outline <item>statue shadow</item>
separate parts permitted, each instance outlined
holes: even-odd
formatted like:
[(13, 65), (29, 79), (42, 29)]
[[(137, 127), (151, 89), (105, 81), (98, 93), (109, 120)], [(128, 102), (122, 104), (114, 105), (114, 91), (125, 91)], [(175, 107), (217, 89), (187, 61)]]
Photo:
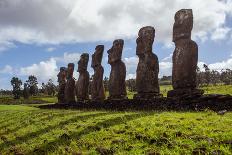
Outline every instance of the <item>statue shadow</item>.
[[(21, 124), (17, 126), (12, 129), (8, 129), (10, 128), (8, 127), (15, 126), (15, 124), (9, 123), (8, 125), (4, 125), (4, 127), (7, 127), (6, 131), (1, 133), (3, 135), (8, 135), (17, 131), (24, 128), (28, 127), (28, 126), (36, 123), (37, 122), (43, 122), (53, 120), (53, 119), (63, 117), (64, 115), (67, 116), (74, 114), (74, 112), (70, 112), (68, 113), (56, 113), (51, 115), (53, 116), (47, 115), (47, 116), (43, 118), (30, 121), (30, 123), (27, 123), (28, 120), (24, 120), (24, 121), (19, 123)], [(38, 115), (36, 115), (31, 118), (34, 119), (36, 117), (38, 117)], [(84, 111), (80, 112), (79, 111), (79, 115), (81, 113), (84, 113)], [(1, 131), (1, 127), (0, 129)]]
[(86, 115), (75, 116), (67, 120), (59, 122), (58, 124), (46, 127), (40, 130), (33, 132), (27, 134), (19, 137), (16, 137), (16, 139), (8, 141), (3, 142), (5, 143), (0, 144), (0, 150), (2, 150), (11, 147), (9, 146), (13, 146), (24, 143), (31, 139), (43, 134), (47, 133), (57, 128), (60, 128), (65, 125), (71, 123), (75, 122), (79, 120), (86, 120), (93, 117), (103, 116), (108, 114), (110, 113), (102, 112), (100, 113), (98, 113)]
[(83, 136), (91, 133), (94, 132), (100, 131), (101, 129), (105, 129), (118, 125), (122, 124), (126, 122), (135, 120), (146, 116), (153, 115), (153, 113), (142, 113), (144, 114), (138, 113), (134, 113), (136, 114), (127, 114), (123, 116), (119, 116), (115, 118), (108, 119), (101, 122), (99, 122), (92, 126), (89, 126), (85, 128), (78, 132), (72, 132), (72, 133), (68, 135), (64, 133), (64, 134), (55, 140), (44, 144), (38, 147), (34, 148), (35, 149), (31, 152), (27, 153), (28, 154), (48, 154), (55, 151), (55, 150), (61, 146), (67, 146), (70, 144), (71, 140), (77, 140), (81, 138)]

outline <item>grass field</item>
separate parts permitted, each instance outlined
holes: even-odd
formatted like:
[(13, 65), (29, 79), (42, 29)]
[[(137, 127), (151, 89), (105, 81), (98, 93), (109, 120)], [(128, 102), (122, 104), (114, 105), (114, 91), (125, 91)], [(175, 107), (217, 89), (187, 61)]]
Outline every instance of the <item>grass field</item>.
[[(199, 152), (207, 154), (232, 154), (232, 113), (228, 112), (224, 115), (218, 115), (214, 111), (196, 112), (122, 112), (98, 111), (59, 110), (43, 110), (36, 108), (39, 104), (33, 104), (37, 102), (33, 102), (26, 105), (0, 105), (0, 154), (36, 154), (40, 155), (45, 154), (71, 154), (75, 155), (80, 154), (120, 154), (124, 155), (135, 154), (166, 154), (170, 155), (181, 154), (198, 154)], [(207, 94), (211, 93), (222, 94), (232, 94), (232, 86), (211, 86), (202, 88)], [(28, 102), (35, 100), (44, 103), (53, 103), (57, 101), (55, 97), (33, 97), (28, 100)], [(168, 91), (173, 88), (168, 85), (166, 86), (161, 86), (161, 92), (165, 97)], [(129, 91), (128, 97), (132, 98), (134, 93)], [(23, 104), (25, 102), (21, 99), (19, 104)], [(8, 99), (14, 103), (17, 101), (13, 100)], [(5, 97), (2, 102), (7, 101)]]
[(168, 154), (191, 154), (195, 152), (202, 151), (206, 153), (217, 153), (232, 154), (232, 148), (231, 144), (232, 139), (232, 113), (227, 113), (222, 116), (210, 111), (206, 111), (201, 113), (187, 112), (151, 112), (147, 113), (143, 112), (117, 112), (95, 111), (54, 110), (43, 110), (33, 107), (14, 105), (0, 105), (0, 154), (76, 154), (80, 153), (85, 154), (145, 154), (153, 153)]

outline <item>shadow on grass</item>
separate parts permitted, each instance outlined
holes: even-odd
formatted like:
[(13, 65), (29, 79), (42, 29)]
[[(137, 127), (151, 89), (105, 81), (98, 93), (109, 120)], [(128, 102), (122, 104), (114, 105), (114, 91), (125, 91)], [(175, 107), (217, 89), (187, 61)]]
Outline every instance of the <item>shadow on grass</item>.
[[(15, 119), (18, 119), (18, 121), (24, 120), (24, 119), (28, 117), (28, 118), (33, 119), (40, 116), (41, 115), (46, 115), (52, 113), (48, 111), (46, 112), (36, 111), (38, 112), (24, 112), (20, 115), (19, 113), (22, 113), (20, 112), (14, 113), (17, 114), (17, 115), (8, 119), (1, 123), (0, 124), (7, 122), (9, 123), (2, 125), (4, 126), (0, 126), (0, 130), (1, 130), (5, 128), (9, 127), (13, 125), (14, 126), (15, 124), (13, 123), (17, 120)], [(11, 115), (12, 114), (9, 114), (9, 118)], [(14, 122), (10, 122), (13, 120), (14, 120)], [(32, 114), (32, 115), (29, 114), (33, 113)], [(40, 115), (37, 115), (38, 114)]]
[(53, 152), (59, 148), (57, 147), (63, 146), (67, 146), (70, 144), (71, 140), (77, 140), (81, 138), (83, 136), (91, 133), (92, 132), (98, 131), (102, 129), (104, 129), (118, 125), (122, 124), (126, 122), (138, 119), (146, 116), (153, 115), (152, 113), (146, 113), (140, 114), (137, 113), (133, 114), (127, 114), (123, 116), (119, 116), (115, 118), (108, 119), (104, 121), (96, 123), (94, 126), (89, 126), (85, 128), (79, 132), (74, 132), (69, 135), (66, 135), (64, 134), (54, 141), (50, 142), (44, 144), (39, 147), (35, 148), (34, 149), (32, 152), (27, 153), (28, 155), (31, 154), (47, 154), (51, 152)]
[(5, 118), (8, 117), (8, 119), (3, 119), (5, 120), (0, 121), (0, 125), (4, 123), (15, 119), (19, 117), (18, 114), (21, 113), (26, 113), (24, 112), (17, 112), (19, 111), (16, 112), (5, 111), (3, 111), (7, 113), (3, 115), (1, 113), (0, 116), (1, 118)]
[[(53, 119), (62, 117), (77, 114), (74, 112), (70, 112), (66, 113), (56, 113), (52, 114), (52, 117), (50, 114), (45, 117), (40, 119), (32, 120), (28, 123), (27, 122), (28, 120), (20, 122), (20, 125), (19, 125), (12, 129), (8, 129), (4, 132), (0, 133), (3, 135), (7, 135), (15, 132), (21, 129), (28, 127), (28, 126), (36, 123), (37, 122), (45, 122), (53, 120)], [(10, 123), (12, 124), (8, 126), (4, 126), (6, 127), (15, 126), (15, 124)], [(36, 117), (40, 117), (37, 115), (35, 116), (34, 116), (31, 118), (29, 119), (34, 119)], [(84, 113), (84, 111), (80, 112), (77, 113), (79, 114)]]
[(79, 120), (84, 120), (88, 119), (92, 117), (103, 116), (101, 115), (106, 115), (109, 113), (105, 113), (101, 112), (102, 113), (98, 113), (86, 115), (75, 116), (67, 120), (59, 122), (59, 123), (55, 125), (49, 126), (40, 130), (26, 134), (26, 135), (20, 137), (16, 137), (16, 140), (6, 141), (0, 145), (0, 150), (6, 149), (7, 148), (11, 146), (14, 146), (19, 144), (24, 143), (29, 140), (36, 137), (49, 132), (57, 128), (59, 128), (67, 124), (75, 122)]

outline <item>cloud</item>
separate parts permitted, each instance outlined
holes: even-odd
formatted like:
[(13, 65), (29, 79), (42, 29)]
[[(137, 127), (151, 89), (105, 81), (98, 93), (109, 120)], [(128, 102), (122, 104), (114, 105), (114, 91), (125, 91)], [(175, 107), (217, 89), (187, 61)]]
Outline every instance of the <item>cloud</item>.
[(230, 58), (228, 59), (223, 61), (210, 64), (208, 66), (210, 69), (220, 71), (223, 69), (232, 69), (232, 58)]
[(230, 28), (226, 27), (222, 28), (218, 28), (213, 32), (211, 37), (213, 41), (214, 40), (217, 41), (217, 40), (221, 40), (225, 38), (226, 38), (226, 37), (229, 33), (231, 30)]
[(56, 48), (54, 47), (50, 47), (45, 50), (48, 52), (52, 52), (56, 50)]
[(192, 8), (194, 15), (194, 24), (193, 37), (203, 40), (212, 39), (225, 39), (227, 35), (219, 35), (220, 31), (226, 34), (225, 24), (226, 20), (226, 15), (232, 14), (232, 0), (226, 0), (222, 1), (216, 0), (205, 1), (199, 0), (128, 0), (127, 1), (121, 0), (116, 1), (114, 0), (44, 0), (2, 0), (0, 4), (0, 40), (3, 42), (13, 43), (15, 41), (23, 43), (49, 44), (53, 44), (77, 42), (102, 41), (108, 41), (117, 38), (130, 39), (136, 37), (138, 31), (142, 26), (151, 25), (156, 28), (156, 40), (163, 43), (168, 44), (171, 42), (172, 32), (172, 26), (174, 22), (174, 15), (177, 10), (184, 8)]
[(65, 52), (63, 56), (64, 57), (55, 57), (54, 59), (59, 62), (67, 64), (70, 63), (75, 63), (76, 64), (80, 58), (81, 54), (76, 52), (74, 53)]
[(37, 77), (39, 81), (46, 82), (49, 80), (47, 79), (51, 79), (55, 81), (56, 81), (56, 77), (58, 72), (58, 69), (57, 64), (55, 59), (52, 58), (47, 61), (41, 61), (41, 62), (37, 64), (33, 64), (30, 66), (20, 68), (19, 73), (21, 74), (19, 75), (26, 76), (33, 75)]
[(12, 74), (13, 73), (13, 69), (10, 65), (6, 65), (4, 68), (0, 68), (0, 73), (3, 74)]
[(161, 60), (163, 61), (170, 61), (172, 59), (173, 53), (170, 54), (166, 57)]
[[(21, 67), (18, 71), (19, 75), (24, 76), (35, 75), (38, 79), (39, 82), (46, 82), (50, 79), (52, 79), (55, 83), (57, 80), (57, 75), (59, 71), (58, 63), (59, 64), (61, 64), (65, 66), (69, 63), (72, 62), (76, 64), (80, 57), (80, 54), (78, 53), (67, 53), (67, 52), (61, 57), (52, 57), (48, 60), (39, 62), (38, 64), (33, 64), (25, 67)], [(75, 70), (74, 75), (75, 76), (73, 77), (78, 78), (78, 74)], [(9, 68), (8, 69), (10, 68), (6, 66), (5, 68)], [(6, 70), (7, 69), (3, 70), (6, 71)], [(1, 70), (0, 72), (1, 74)]]

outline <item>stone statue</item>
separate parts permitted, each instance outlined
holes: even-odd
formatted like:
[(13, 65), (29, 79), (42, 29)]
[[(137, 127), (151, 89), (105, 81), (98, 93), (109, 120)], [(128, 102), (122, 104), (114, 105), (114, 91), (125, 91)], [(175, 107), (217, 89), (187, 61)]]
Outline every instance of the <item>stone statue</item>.
[(134, 94), (134, 98), (139, 99), (150, 99), (155, 98), (160, 96), (159, 83), (158, 84), (159, 64), (158, 58), (152, 51), (152, 46), (154, 41), (155, 35), (155, 30), (154, 28), (150, 26), (146, 26), (146, 27), (141, 28), (138, 34), (138, 37), (136, 41), (137, 42), (136, 53), (139, 58), (139, 61), (136, 72), (136, 86), (138, 94)]
[(87, 53), (83, 53), (81, 56), (79, 61), (78, 62), (78, 69), (77, 71), (79, 72), (79, 76), (78, 80), (76, 84), (76, 96), (78, 101), (82, 101), (90, 99), (89, 98), (89, 71), (88, 73), (87, 69), (89, 58), (89, 54)]
[(65, 102), (68, 103), (74, 103), (75, 101), (75, 81), (73, 77), (74, 67), (74, 63), (69, 63), (68, 65), (66, 79), (67, 79), (65, 89)]
[(173, 41), (175, 44), (175, 50), (172, 58), (173, 60), (172, 81), (173, 88), (174, 90), (168, 92), (168, 97), (191, 97), (189, 98), (201, 96), (203, 93), (203, 91), (195, 88), (197, 87), (196, 80), (196, 73), (198, 58), (198, 48), (197, 44), (193, 41), (191, 39), (191, 33), (193, 26), (193, 17), (192, 10), (190, 9), (183, 9), (178, 11), (175, 15), (175, 22), (173, 28)]
[(126, 68), (125, 64), (121, 60), (123, 48), (124, 42), (122, 39), (118, 39), (113, 42), (113, 44), (112, 48), (107, 51), (108, 55), (108, 62), (111, 66), (111, 69), (109, 81), (109, 99), (126, 99), (127, 97), (126, 86), (125, 82), (126, 74)]
[(58, 88), (58, 103), (65, 103), (65, 94), (66, 78), (66, 73), (67, 71), (65, 67), (60, 67), (60, 71), (57, 76), (58, 77), (58, 81), (59, 85)]
[(91, 99), (94, 101), (103, 101), (105, 98), (105, 93), (103, 83), (103, 79), (104, 69), (101, 64), (102, 59), (104, 50), (104, 45), (99, 45), (95, 47), (95, 52), (92, 56), (92, 62), (91, 66), (94, 70), (93, 81), (92, 79), (91, 90)]

